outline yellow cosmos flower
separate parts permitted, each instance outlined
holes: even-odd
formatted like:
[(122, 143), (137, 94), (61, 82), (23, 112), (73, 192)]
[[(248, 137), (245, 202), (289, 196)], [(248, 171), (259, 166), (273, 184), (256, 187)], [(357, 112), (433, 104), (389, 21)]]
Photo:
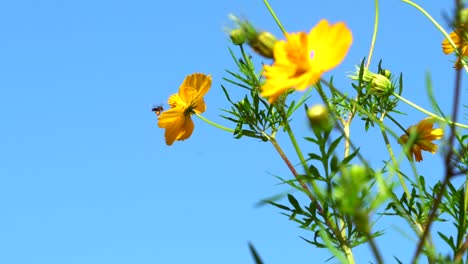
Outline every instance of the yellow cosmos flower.
[(437, 151), (438, 147), (437, 145), (431, 142), (432, 141), (441, 139), (443, 135), (443, 130), (440, 128), (434, 129), (433, 127), (435, 119), (430, 117), (425, 119), (424, 119), (417, 124), (409, 127), (404, 135), (401, 136), (399, 140), (399, 144), (403, 145), (407, 144), (413, 133), (417, 134), (416, 135), (414, 140), (409, 148), (407, 155), (410, 160), (413, 160), (413, 154), (417, 162), (419, 162), (423, 160), (421, 151), (424, 150), (433, 153), (433, 154)]
[(293, 87), (297, 90), (304, 90), (309, 86), (318, 82), (323, 73), (332, 69), (342, 62), (347, 53), (352, 42), (352, 33), (344, 23), (329, 24), (328, 20), (321, 20), (308, 34), (304, 32), (285, 34), (286, 40), (276, 42), (274, 48), (274, 64), (271, 66), (265, 65), (263, 74), (266, 78), (266, 82), (262, 88), (262, 96), (268, 97), (270, 103), (275, 102), (279, 96)]
[[(464, 36), (460, 36), (461, 32), (459, 31), (455, 31), (450, 33), (450, 37), (454, 43), (456, 47), (456, 48), (460, 48), (461, 52), (461, 54), (460, 55), (464, 57), (468, 55), (468, 42), (465, 38)], [(455, 48), (451, 45), (447, 39), (442, 40), (442, 49), (445, 54), (449, 54), (454, 52)], [(458, 69), (457, 70), (462, 68), (463, 66), (462, 62), (461, 64), (461, 59), (462, 58), (458, 57), (456, 62), (454, 68)]]
[(186, 77), (179, 89), (178, 93), (170, 96), (168, 102), (170, 109), (161, 113), (158, 118), (158, 126), (165, 129), (165, 140), (167, 145), (172, 145), (175, 140), (184, 140), (190, 137), (194, 129), (194, 125), (191, 116), (194, 113), (203, 113), (206, 109), (206, 105), (203, 96), (207, 93), (211, 86), (212, 81), (211, 76), (199, 73), (195, 73)]

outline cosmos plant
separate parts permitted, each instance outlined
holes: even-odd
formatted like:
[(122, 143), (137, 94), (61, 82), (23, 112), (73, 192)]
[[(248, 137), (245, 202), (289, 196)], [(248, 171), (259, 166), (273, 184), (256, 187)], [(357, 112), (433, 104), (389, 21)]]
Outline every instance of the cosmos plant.
[[(364, 45), (361, 41), (353, 38), (353, 30), (343, 21), (331, 21), (326, 18), (311, 24), (311, 28), (298, 32), (287, 31), (268, 2), (264, 0), (265, 6), (283, 35), (275, 36), (267, 31), (259, 31), (249, 20), (230, 15), (234, 25), (228, 32), (233, 45), (229, 51), (235, 66), (229, 66), (225, 76), (212, 76), (208, 73), (190, 73), (181, 77), (182, 83), (177, 91), (168, 100), (168, 108), (156, 107), (157, 125), (164, 130), (166, 145), (185, 144), (195, 130), (194, 116), (224, 132), (231, 133), (235, 139), (253, 140), (271, 144), (291, 173), (277, 178), (288, 188), (285, 195), (271, 195), (275, 198), (262, 199), (262, 203), (277, 208), (300, 228), (309, 232), (309, 236), (303, 237), (304, 243), (312, 244), (311, 250), (329, 250), (331, 258), (343, 263), (420, 263), (468, 263), (468, 194), (466, 190), (468, 182), (468, 125), (457, 122), (462, 103), (458, 100), (463, 92), (461, 77), (467, 73), (468, 11), (457, 1), (448, 33), (423, 8), (408, 0), (403, 0), (409, 7), (419, 10), (441, 33), (441, 52), (455, 57), (453, 66), (446, 69), (455, 73), (455, 81), (453, 106), (445, 114), (433, 96), (429, 81), (427, 89), (412, 87), (411, 93), (427, 93), (437, 114), (427, 110), (405, 98), (403, 73), (395, 74), (399, 69), (385, 69), (383, 59), (376, 65), (372, 60), (378, 25), (378, 0), (375, 1), (376, 8), (374, 30), (369, 53), (344, 76), (334, 69), (345, 61), (352, 45)], [(224, 126), (201, 116), (209, 107), (204, 98), (212, 87), (212, 78), (224, 83), (220, 86), (226, 97), (226, 106), (221, 115)], [(381, 236), (395, 241), (412, 239), (408, 248), (412, 259), (402, 259), (396, 255), (388, 260), (378, 242)], [(399, 237), (399, 232), (391, 228), (377, 229), (382, 218), (400, 219), (410, 234)], [(442, 175), (425, 175), (419, 172), (434, 165), (425, 161), (441, 157), (443, 169)], [(367, 244), (372, 260), (357, 262), (353, 250), (361, 244)], [(290, 156), (283, 151), (284, 143), (276, 138), (279, 133), (286, 134), (280, 138), (292, 144), (296, 155)], [(360, 148), (373, 140), (381, 149), (381, 153), (367, 153)], [(254, 263), (262, 263), (261, 254), (250, 244)], [(349, 87), (338, 87), (333, 83), (338, 77), (349, 83)], [(301, 129), (293, 119), (307, 120), (308, 129)], [(416, 111), (403, 112), (403, 104)], [(362, 140), (362, 134), (372, 136), (377, 138)], [(324, 73), (338, 76), (326, 79)], [(310, 101), (322, 101), (309, 107)], [(302, 140), (298, 140), (297, 131), (301, 131)], [(271, 164), (261, 164), (268, 169)], [(352, 132), (351, 124), (356, 125)], [(424, 42), (434, 41), (417, 39)]]

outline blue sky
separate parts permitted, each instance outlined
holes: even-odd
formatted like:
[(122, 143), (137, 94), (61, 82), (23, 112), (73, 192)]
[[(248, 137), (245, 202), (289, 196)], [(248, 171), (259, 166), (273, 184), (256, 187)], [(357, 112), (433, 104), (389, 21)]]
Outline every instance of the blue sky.
[[(235, 69), (228, 52), (229, 42), (224, 29), (232, 25), (228, 18), (230, 13), (247, 18), (258, 27), (280, 36), (280, 32), (261, 1), (199, 1), (99, 0), (95, 1), (18, 0), (0, 2), (0, 117), (2, 121), (0, 143), (0, 263), (89, 263), (252, 263), (246, 242), (252, 241), (268, 264), (308, 261), (324, 262), (329, 253), (312, 247), (298, 237), (307, 235), (273, 208), (253, 206), (261, 199), (286, 191), (271, 174), (289, 176), (288, 171), (270, 145), (250, 139), (235, 140), (231, 135), (195, 119), (195, 132), (189, 140), (167, 147), (151, 106), (166, 103), (167, 97), (176, 92), (185, 76), (196, 71), (213, 75), (213, 85), (206, 98), (208, 109), (205, 116), (226, 126), (231, 125), (219, 117), (220, 109), (228, 107), (220, 88), (226, 69)], [(453, 58), (442, 54), (440, 44), (444, 37), (417, 11), (402, 1), (382, 1), (380, 28), (373, 60), (374, 71), (380, 58), (391, 71), (405, 74), (405, 97), (427, 108), (431, 106), (425, 94), (425, 73), (431, 73), (436, 94), (445, 110), (450, 110), (454, 72), (452, 68)], [(288, 31), (308, 31), (323, 17), (333, 22), (344, 21), (353, 32), (354, 42), (345, 61), (333, 71), (338, 85), (348, 83), (344, 76), (368, 53), (374, 18), (372, 1), (271, 1), (272, 5)], [(443, 1), (420, 2), (447, 29), (443, 14), (450, 14), (452, 6)], [(401, 252), (413, 243), (396, 244), (392, 234), (379, 241), (390, 261), (392, 255), (411, 256)], [(367, 136), (361, 148), (368, 153), (384, 153), (372, 161), (375, 166), (386, 158), (381, 139)], [(441, 156), (425, 154), (426, 164), (418, 165), (435, 179), (440, 178)], [(426, 116), (402, 105), (402, 109), (410, 111), (410, 115), (402, 118), (402, 124), (411, 125)], [(366, 246), (356, 249), (357, 262), (364, 263), (372, 259)], [(303, 135), (309, 133), (299, 114), (297, 123)], [(382, 228), (395, 233), (395, 223), (382, 223)], [(287, 153), (293, 155), (292, 148), (286, 147)], [(320, 102), (313, 98), (310, 103)]]

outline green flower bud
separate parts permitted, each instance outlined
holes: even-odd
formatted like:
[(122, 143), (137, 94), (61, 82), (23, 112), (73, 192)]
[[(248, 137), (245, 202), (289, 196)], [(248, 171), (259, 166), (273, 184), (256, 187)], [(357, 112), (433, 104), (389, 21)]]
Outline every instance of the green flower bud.
[(391, 78), (391, 72), (389, 70), (385, 69), (384, 71), (383, 69), (382, 75), (383, 75), (389, 79)]
[(381, 74), (374, 74), (371, 84), (371, 93), (372, 93), (379, 96), (383, 96), (387, 95), (393, 91), (393, 88), (392, 84), (389, 79), (385, 76)]
[(332, 118), (330, 117), (329, 113), (328, 108), (322, 105), (318, 104), (318, 105), (311, 106), (313, 107), (307, 109), (307, 115), (310, 125), (313, 129), (317, 129), (325, 131), (330, 131), (333, 126)]
[(238, 45), (242, 45), (246, 40), (246, 35), (243, 29), (239, 28), (231, 31), (229, 35), (233, 44)]
[(460, 24), (463, 25), (467, 25), (468, 21), (468, 8), (467, 8), (460, 10)]
[[(370, 82), (372, 79), (374, 74), (367, 69), (365, 68), (363, 68), (363, 76), (362, 78), (364, 82)], [(360, 70), (361, 68), (357, 66), (356, 67), (356, 73), (355, 71), (354, 75), (348, 75), (349, 78), (353, 80), (359, 80)]]
[(253, 50), (257, 52), (259, 54), (267, 58), (274, 58), (274, 56), (273, 52), (274, 46), (277, 41), (276, 37), (270, 33), (265, 31), (259, 33), (256, 37), (251, 39), (249, 42), (249, 44)]
[(273, 49), (274, 45), (277, 41), (276, 37), (270, 33), (265, 31), (259, 32), (255, 28), (249, 21), (240, 19), (233, 15), (230, 15), (230, 19), (235, 22), (238, 26), (238, 28), (230, 31), (230, 36), (233, 43), (237, 45), (240, 45), (247, 42), (250, 47), (256, 52), (261, 55), (267, 58), (273, 58)]
[(357, 185), (361, 185), (366, 177), (367, 173), (367, 172), (366, 168), (360, 165), (353, 164), (349, 169), (348, 174), (353, 180), (353, 181), (357, 183)]

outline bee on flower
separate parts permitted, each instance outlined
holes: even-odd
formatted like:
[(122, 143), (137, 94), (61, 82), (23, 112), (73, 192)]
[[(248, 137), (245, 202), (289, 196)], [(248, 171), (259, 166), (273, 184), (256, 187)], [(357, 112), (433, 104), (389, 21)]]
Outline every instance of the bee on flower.
[(155, 112), (156, 116), (158, 116), (159, 118), (159, 116), (164, 110), (163, 106), (162, 105), (158, 105), (158, 106), (153, 107), (151, 111)]
[(212, 80), (211, 76), (199, 73), (195, 73), (187, 76), (182, 83), (177, 94), (171, 95), (168, 101), (170, 108), (166, 112), (161, 109), (156, 109), (156, 115), (158, 111), (162, 111), (158, 116), (158, 126), (165, 129), (165, 141), (167, 145), (172, 145), (175, 140), (181, 141), (190, 137), (194, 129), (194, 124), (191, 118), (192, 114), (200, 114), (206, 111), (206, 105), (203, 98), (210, 88)]

